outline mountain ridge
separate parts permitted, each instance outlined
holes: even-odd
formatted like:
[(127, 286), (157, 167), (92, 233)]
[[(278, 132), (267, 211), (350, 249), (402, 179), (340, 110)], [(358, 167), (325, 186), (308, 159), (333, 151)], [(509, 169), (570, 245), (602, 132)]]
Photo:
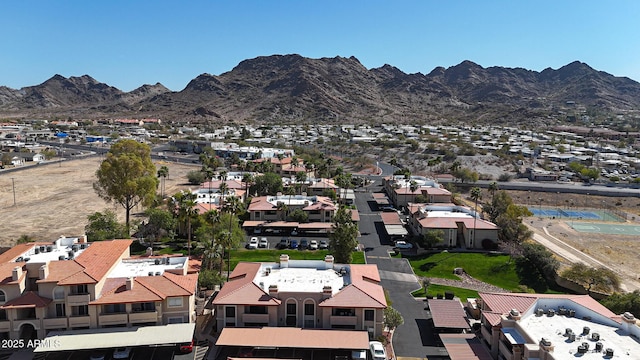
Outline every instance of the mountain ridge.
[(579, 61), (574, 61), (557, 69), (547, 68), (539, 72), (518, 67), (514, 68), (495, 66), (485, 68), (467, 59), (449, 68), (437, 67), (427, 74), (417, 73), (408, 74), (390, 64), (367, 70), (356, 57), (308, 58), (295, 54), (262, 56), (244, 60), (230, 70), (219, 75), (203, 73), (195, 77), (181, 91), (171, 91), (159, 83), (152, 85), (146, 84), (126, 93), (87, 75), (66, 77), (56, 74), (39, 85), (15, 89), (0, 85), (0, 115), (7, 117), (24, 116), (63, 116), (71, 113), (75, 117), (153, 116), (178, 121), (207, 122), (332, 122), (371, 123), (391, 121), (402, 122), (432, 122), (452, 120), (473, 121), (484, 119), (506, 123), (542, 120), (568, 103), (613, 113), (640, 109), (640, 83), (626, 77), (616, 77)]

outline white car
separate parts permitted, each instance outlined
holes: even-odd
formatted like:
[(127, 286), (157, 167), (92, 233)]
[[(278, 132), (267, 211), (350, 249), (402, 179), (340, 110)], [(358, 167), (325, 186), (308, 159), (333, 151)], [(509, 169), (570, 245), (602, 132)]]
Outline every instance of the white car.
[(409, 249), (413, 248), (413, 244), (409, 243), (408, 243), (405, 241), (396, 241), (395, 244), (395, 248), (402, 249)]
[(371, 346), (369, 346), (371, 354), (373, 360), (386, 360), (387, 358), (385, 349), (381, 342), (377, 341), (372, 341), (368, 344)]
[(259, 241), (258, 248), (268, 248), (268, 241), (266, 237), (262, 237)]
[(257, 249), (258, 247), (258, 238), (256, 237), (251, 237), (251, 238), (247, 246), (248, 249)]
[(318, 250), (318, 242), (315, 240), (311, 240), (309, 244), (309, 249), (312, 250)]
[(113, 357), (113, 359), (129, 359), (131, 348), (129, 347), (121, 347), (123, 348), (118, 348), (114, 350)]

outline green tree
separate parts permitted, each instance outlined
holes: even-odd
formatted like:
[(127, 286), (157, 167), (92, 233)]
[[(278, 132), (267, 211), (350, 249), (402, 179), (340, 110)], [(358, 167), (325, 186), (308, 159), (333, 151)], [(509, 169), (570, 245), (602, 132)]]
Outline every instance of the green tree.
[(197, 185), (202, 184), (205, 180), (205, 175), (202, 171), (196, 170), (192, 170), (187, 173), (187, 179), (190, 184)]
[(157, 208), (151, 208), (146, 211), (146, 215), (148, 216), (148, 222), (145, 224), (140, 226), (138, 230), (138, 236), (141, 237), (149, 238), (151, 242), (159, 241), (164, 238), (173, 239), (177, 223), (171, 212)]
[(384, 309), (384, 326), (392, 330), (403, 324), (404, 324), (404, 320), (401, 314), (397, 310), (390, 306)]
[(89, 241), (99, 241), (113, 239), (121, 239), (129, 237), (125, 226), (117, 221), (116, 213), (108, 209), (103, 212), (95, 212), (87, 217), (88, 221), (87, 225), (85, 227), (85, 233)]
[(183, 191), (178, 193), (173, 197), (174, 203), (177, 207), (179, 219), (186, 225), (187, 237), (188, 256), (191, 256), (192, 221), (194, 217), (196, 217), (198, 213), (196, 207), (196, 194), (188, 191)]
[(259, 196), (274, 195), (283, 190), (282, 178), (278, 174), (272, 173), (266, 173), (262, 175), (256, 176), (253, 184), (250, 188), (250, 192)]
[(224, 235), (219, 236), (220, 242), (225, 249), (227, 256), (227, 281), (229, 280), (230, 270), (230, 249), (238, 246), (244, 240), (244, 234), (240, 228), (237, 215), (242, 209), (242, 204), (237, 196), (231, 196), (225, 199), (225, 204), (221, 209), (228, 219), (227, 223), (228, 227)]
[(522, 244), (522, 256), (516, 259), (516, 270), (525, 285), (533, 289), (537, 292), (542, 293), (546, 292), (548, 288), (554, 285), (557, 272), (560, 266), (559, 262), (547, 248), (540, 244), (531, 242), (526, 242)]
[(490, 183), (488, 187), (488, 190), (491, 195), (492, 202), (495, 195), (495, 194), (499, 189), (498, 183), (494, 181)]
[(133, 208), (138, 205), (148, 206), (153, 202), (158, 184), (155, 167), (151, 160), (149, 146), (127, 138), (112, 145), (105, 159), (96, 172), (97, 181), (93, 185), (94, 189), (100, 197), (107, 201), (116, 203), (122, 206), (126, 212), (125, 224), (128, 232), (130, 225), (130, 213)]
[(358, 229), (356, 224), (352, 221), (351, 212), (347, 207), (340, 207), (335, 214), (333, 220), (332, 231), (329, 235), (330, 241), (330, 249), (335, 257), (336, 263), (348, 264), (352, 262), (352, 252), (358, 244), (357, 237)]
[(222, 278), (220, 274), (212, 270), (208, 269), (204, 269), (199, 272), (198, 277), (198, 284), (200, 287), (204, 287), (208, 289), (214, 289), (215, 285), (222, 284)]
[(515, 205), (513, 201), (506, 191), (499, 191), (493, 198), (491, 203), (487, 204), (483, 207), (484, 211), (489, 214), (490, 220), (496, 224), (500, 229), (498, 235), (499, 239), (504, 245), (508, 247), (511, 254), (516, 253), (519, 248), (521, 243), (531, 237), (532, 233), (522, 222), (523, 218), (533, 214), (524, 206)]
[(437, 230), (428, 230), (423, 236), (424, 245), (426, 248), (430, 248), (435, 246), (438, 244), (442, 243), (444, 239), (444, 231), (439, 229)]
[(605, 267), (595, 268), (590, 267), (582, 263), (576, 263), (564, 270), (561, 274), (565, 278), (573, 281), (583, 286), (589, 295), (592, 290), (604, 293), (612, 293), (620, 289), (620, 279), (617, 274)]
[(303, 210), (298, 208), (299, 209), (295, 209), (289, 213), (289, 218), (293, 221), (301, 223), (306, 223), (310, 220), (309, 219), (308, 213)]
[(22, 234), (16, 241), (16, 244), (22, 244), (32, 242), (36, 241), (35, 240), (32, 236), (26, 234)]
[(633, 314), (640, 314), (640, 290), (636, 290), (629, 293), (615, 293), (601, 300), (602, 305), (603, 305), (616, 314), (622, 314), (626, 312), (629, 312)]

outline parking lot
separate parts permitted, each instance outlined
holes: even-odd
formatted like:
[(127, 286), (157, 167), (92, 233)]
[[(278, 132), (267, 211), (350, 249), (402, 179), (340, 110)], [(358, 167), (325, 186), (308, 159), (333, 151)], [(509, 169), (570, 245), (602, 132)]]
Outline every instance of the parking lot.
[[(301, 243), (301, 240), (306, 239), (309, 243), (313, 240), (317, 241), (318, 245), (322, 241), (329, 243), (328, 237), (316, 236), (306, 236), (302, 235), (298, 236), (286, 235), (270, 235), (256, 234), (252, 234), (245, 237), (245, 248), (249, 248), (250, 239), (256, 237), (259, 245), (261, 240), (265, 237), (267, 241), (267, 245), (266, 249), (281, 249), (280, 244), (283, 239), (289, 239), (289, 245), (291, 240), (296, 240), (298, 245)], [(260, 247), (256, 250), (264, 249), (264, 247)], [(298, 247), (299, 250), (310, 250), (308, 249), (301, 249)]]

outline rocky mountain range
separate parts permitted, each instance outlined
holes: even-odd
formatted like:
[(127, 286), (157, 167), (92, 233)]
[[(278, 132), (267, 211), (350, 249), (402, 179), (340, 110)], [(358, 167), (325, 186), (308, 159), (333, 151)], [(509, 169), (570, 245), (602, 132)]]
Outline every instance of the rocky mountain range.
[(450, 68), (437, 67), (427, 74), (407, 74), (389, 64), (368, 70), (355, 58), (340, 57), (313, 59), (295, 55), (272, 55), (243, 61), (230, 71), (219, 75), (202, 74), (190, 81), (183, 90), (174, 92), (159, 84), (142, 86), (128, 93), (95, 80), (87, 75), (67, 78), (57, 75), (38, 85), (17, 89), (0, 86), (0, 117), (71, 117), (75, 118), (120, 117), (157, 117), (167, 120), (198, 122), (233, 123), (255, 122), (262, 123), (324, 122), (329, 123), (432, 122), (456, 120), (499, 123), (544, 121), (554, 114), (590, 109), (609, 114), (640, 109), (640, 83), (625, 77), (618, 77), (596, 70), (581, 62), (573, 62), (556, 70), (549, 68), (539, 72), (519, 68), (483, 67), (468, 60)]

